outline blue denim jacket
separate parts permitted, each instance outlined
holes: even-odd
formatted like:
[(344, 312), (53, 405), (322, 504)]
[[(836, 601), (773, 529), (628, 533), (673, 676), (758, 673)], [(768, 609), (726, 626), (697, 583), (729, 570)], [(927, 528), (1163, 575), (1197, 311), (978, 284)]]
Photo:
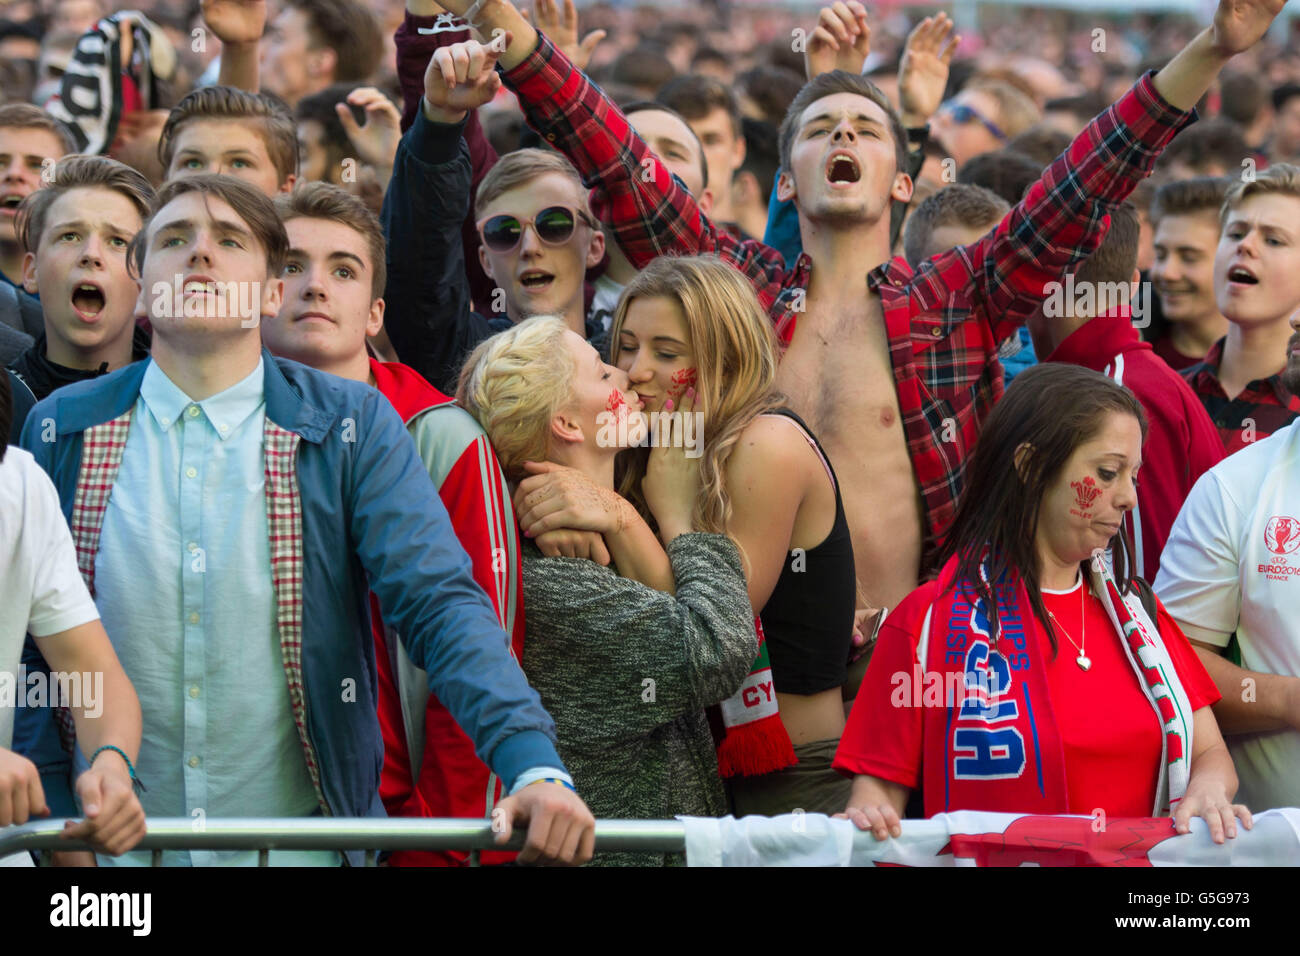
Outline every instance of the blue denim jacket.
[[(564, 767), (554, 747), (554, 725), (514, 659), (490, 601), (472, 577), (470, 559), (459, 544), (444, 507), (399, 416), (377, 390), (264, 353), (266, 418), (298, 436), (297, 475), (302, 512), (302, 665), (308, 734), (319, 764), (326, 813), (338, 816), (384, 816), (378, 792), (383, 746), (375, 708), (377, 678), (366, 592), (378, 594), (384, 619), (395, 625), (413, 662), (428, 672), (430, 687), (474, 742), (478, 754), (508, 787), (529, 767)], [(120, 417), (136, 403), (146, 363), (138, 362), (108, 375), (62, 388), (37, 405), (28, 417), (22, 443), (49, 473), (59, 493), (65, 517), (71, 517), (81, 461), (83, 430)], [(47, 711), (16, 714), (15, 748), (40, 766), (47, 797), (54, 811), (72, 815), (71, 767)]]

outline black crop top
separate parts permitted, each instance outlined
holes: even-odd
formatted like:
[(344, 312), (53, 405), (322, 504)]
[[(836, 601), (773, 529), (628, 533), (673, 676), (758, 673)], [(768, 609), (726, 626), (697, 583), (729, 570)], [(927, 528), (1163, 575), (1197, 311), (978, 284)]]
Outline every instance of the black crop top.
[(775, 690), (784, 693), (811, 695), (841, 686), (847, 680), (847, 663), (851, 647), (857, 590), (851, 537), (834, 469), (803, 421), (788, 408), (775, 411), (794, 421), (826, 465), (835, 487), (836, 512), (832, 528), (822, 543), (803, 552), (787, 554), (779, 580), (760, 615), (770, 659)]

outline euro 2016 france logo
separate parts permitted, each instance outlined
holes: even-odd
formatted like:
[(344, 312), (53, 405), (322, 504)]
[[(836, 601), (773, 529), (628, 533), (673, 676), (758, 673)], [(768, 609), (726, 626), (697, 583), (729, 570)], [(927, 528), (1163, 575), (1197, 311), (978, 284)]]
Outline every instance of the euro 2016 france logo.
[(1300, 545), (1300, 520), (1286, 516), (1273, 516), (1267, 523), (1264, 534), (1266, 548), (1273, 553), (1280, 555), (1293, 553)]

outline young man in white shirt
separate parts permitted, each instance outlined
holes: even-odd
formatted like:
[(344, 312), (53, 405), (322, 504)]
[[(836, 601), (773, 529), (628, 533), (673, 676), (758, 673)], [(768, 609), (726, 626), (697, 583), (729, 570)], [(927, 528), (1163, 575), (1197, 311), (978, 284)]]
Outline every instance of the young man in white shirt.
[[(1241, 778), (1238, 799), (1258, 810), (1296, 805), (1300, 798), (1300, 630), (1294, 614), (1296, 582), (1300, 582), (1300, 430), (1292, 424), (1230, 456), (1201, 477), (1186, 500), (1164, 550), (1155, 589), (1194, 646), (1224, 698), (1214, 708)], [(1219, 295), (1232, 315), (1254, 320), (1291, 313), (1291, 329), (1300, 329), (1296, 313), (1300, 300), (1300, 168), (1279, 165), (1261, 173), (1256, 182), (1237, 184), (1229, 191), (1224, 213), (1225, 229), (1216, 254), (1216, 287), (1227, 274), (1226, 290)], [(1300, 334), (1289, 340), (1282, 381), (1292, 392), (1300, 388)]]
[[(78, 568), (72, 540), (53, 484), (29, 453), (0, 441), (0, 828), (51, 815), (36, 764), (11, 750), (17, 698), (29, 704), (67, 704), (75, 720), (79, 743), (92, 765), (77, 779), (76, 794), (87, 816), (82, 822), (66, 826), (65, 839), (84, 839), (102, 853), (118, 854), (136, 845), (145, 833), (145, 814), (133, 790), (132, 769), (141, 741), (141, 712), (137, 697), (111, 646)], [(29, 686), (21, 667), (25, 636), (29, 632), (54, 673), (80, 677), (63, 685), (77, 699), (28, 701)], [(13, 402), (7, 376), (0, 376), (0, 440), (9, 433)], [(0, 865), (28, 865), (30, 858), (22, 854), (0, 859)], [(60, 807), (55, 811), (75, 814), (75, 807)]]

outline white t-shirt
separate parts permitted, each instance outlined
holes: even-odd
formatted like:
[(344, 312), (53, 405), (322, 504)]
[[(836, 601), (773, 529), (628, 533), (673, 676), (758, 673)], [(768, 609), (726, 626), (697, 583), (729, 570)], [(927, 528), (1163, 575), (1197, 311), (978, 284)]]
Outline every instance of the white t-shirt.
[[(78, 570), (72, 539), (53, 483), (28, 452), (10, 445), (0, 463), (0, 679), (8, 683), (4, 699), (23, 693), (24, 685), (19, 682), (19, 666), (26, 633), (40, 639), (98, 619), (99, 614)], [(11, 748), (14, 710), (0, 705), (0, 747)]]
[[(1237, 633), (1243, 669), (1300, 677), (1300, 509), (1300, 427), (1295, 423), (1233, 454), (1201, 476), (1186, 499), (1166, 543), (1154, 589), (1188, 638), (1224, 648)], [(1300, 806), (1300, 730), (1226, 736), (1241, 784), (1236, 799), (1254, 810)], [(1226, 693), (1246, 693), (1248, 689), (1220, 688)]]
[[(79, 572), (72, 539), (51, 480), (27, 451), (10, 445), (0, 461), (0, 680), (7, 684), (0, 696), (0, 747), (12, 748), (14, 710), (11, 705), (25, 690), (19, 671), (25, 635), (30, 631), (35, 637), (47, 637), (100, 618)], [(31, 866), (31, 857), (24, 852), (0, 858), (0, 866)]]
[(603, 329), (608, 332), (612, 324), (612, 319), (623, 290), (624, 286), (610, 279), (605, 274), (595, 280), (590, 313), (591, 317), (600, 317)]

